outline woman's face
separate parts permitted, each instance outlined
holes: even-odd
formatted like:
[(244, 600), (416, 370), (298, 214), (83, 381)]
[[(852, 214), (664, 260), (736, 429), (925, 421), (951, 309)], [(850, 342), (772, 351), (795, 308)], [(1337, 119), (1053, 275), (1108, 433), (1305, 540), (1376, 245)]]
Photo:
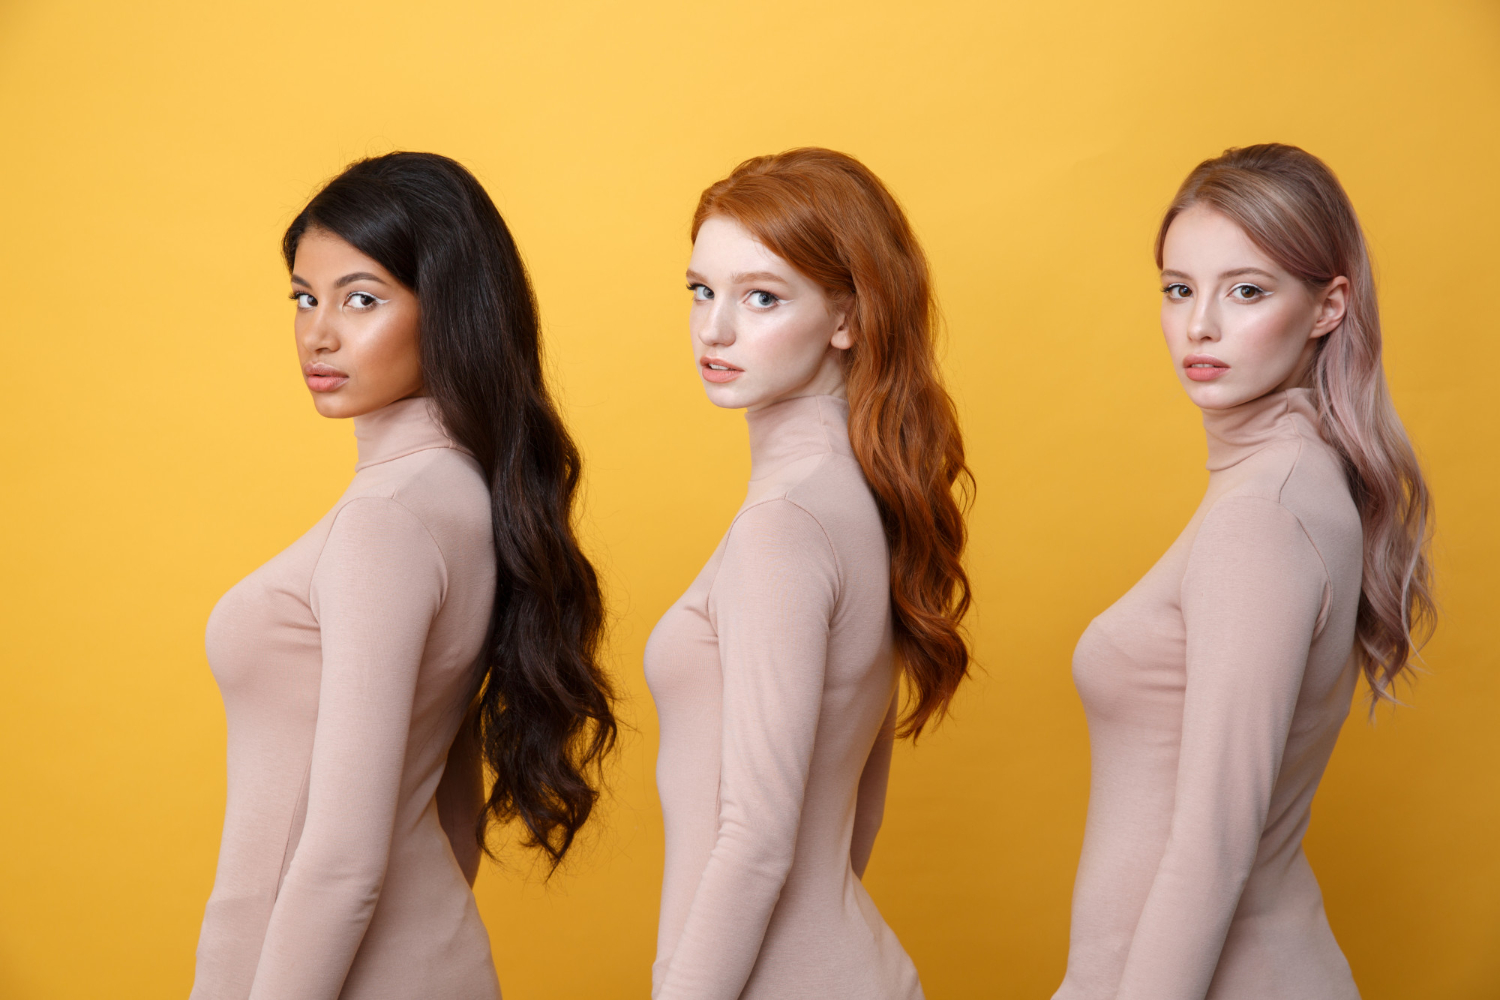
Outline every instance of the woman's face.
[(1339, 326), (1345, 311), (1349, 281), (1342, 276), (1317, 290), (1275, 264), (1227, 215), (1197, 204), (1178, 215), (1170, 225), (1163, 247), (1161, 326), (1179, 378), (1192, 401), (1202, 409), (1225, 409), (1272, 392), (1305, 384), (1310, 374), (1318, 340)]
[(400, 399), (423, 394), (419, 347), (419, 312), (417, 298), (378, 263), (325, 229), (309, 228), (298, 243), (291, 277), (293, 298), (296, 303), (295, 336), (303, 374), (319, 413), (327, 417), (356, 417)]
[(690, 330), (699, 373), (711, 402), (720, 407), (757, 409), (785, 399), (816, 394), (844, 395), (843, 353), (853, 342), (846, 309), (832, 300), (820, 287), (753, 238), (749, 232), (733, 220), (714, 215), (699, 228), (686, 276), (693, 299), (690, 316)]

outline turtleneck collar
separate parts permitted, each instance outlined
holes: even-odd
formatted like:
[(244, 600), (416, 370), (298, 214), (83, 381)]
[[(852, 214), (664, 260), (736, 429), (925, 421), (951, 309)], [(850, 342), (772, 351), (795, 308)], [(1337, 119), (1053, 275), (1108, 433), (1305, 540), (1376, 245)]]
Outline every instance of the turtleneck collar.
[(423, 450), (438, 448), (463, 449), (447, 434), (429, 397), (413, 397), (399, 400), (353, 419), (358, 448), (357, 471)]
[(853, 457), (848, 435), (848, 400), (828, 395), (814, 395), (783, 400), (757, 410), (747, 412), (752, 463), (751, 480), (763, 479), (797, 460), (816, 455), (833, 453)]
[(1274, 441), (1300, 436), (1321, 439), (1320, 422), (1312, 390), (1303, 387), (1274, 392), (1230, 408), (1203, 411), (1203, 422), (1207, 435), (1209, 472), (1215, 472), (1230, 468)]

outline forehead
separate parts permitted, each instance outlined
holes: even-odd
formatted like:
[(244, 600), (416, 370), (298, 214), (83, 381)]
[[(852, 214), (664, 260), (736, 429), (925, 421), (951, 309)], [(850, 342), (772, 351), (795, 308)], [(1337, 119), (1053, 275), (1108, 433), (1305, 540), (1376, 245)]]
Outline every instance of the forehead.
[(1163, 269), (1207, 276), (1241, 268), (1253, 267), (1275, 274), (1282, 270), (1253, 243), (1238, 223), (1222, 213), (1204, 205), (1194, 205), (1176, 217), (1169, 228), (1163, 243)]
[(298, 243), (292, 270), (300, 276), (311, 280), (312, 276), (337, 278), (345, 274), (362, 271), (378, 275), (385, 279), (389, 278), (384, 268), (377, 262), (340, 237), (322, 228), (308, 228)]
[(762, 244), (737, 221), (720, 216), (711, 216), (701, 224), (693, 246), (689, 268), (700, 273), (726, 276), (733, 273), (773, 271), (790, 280), (796, 278), (796, 272), (788, 263)]

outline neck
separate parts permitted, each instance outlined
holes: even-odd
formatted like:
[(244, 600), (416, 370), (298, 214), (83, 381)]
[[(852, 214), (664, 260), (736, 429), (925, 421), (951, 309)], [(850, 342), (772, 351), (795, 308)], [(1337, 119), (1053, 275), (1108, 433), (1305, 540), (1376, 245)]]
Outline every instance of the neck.
[(1219, 471), (1229, 468), (1277, 440), (1298, 436), (1321, 438), (1317, 409), (1312, 390), (1299, 387), (1275, 391), (1232, 407), (1202, 411), (1208, 446), (1208, 470)]
[(803, 458), (833, 453), (853, 456), (848, 437), (848, 402), (843, 398), (819, 394), (785, 399), (747, 413), (752, 463), (751, 480), (762, 479)]
[(435, 448), (449, 448), (462, 450), (442, 426), (435, 403), (426, 396), (398, 400), (378, 409), (354, 418), (354, 426), (358, 447), (357, 471), (420, 451)]

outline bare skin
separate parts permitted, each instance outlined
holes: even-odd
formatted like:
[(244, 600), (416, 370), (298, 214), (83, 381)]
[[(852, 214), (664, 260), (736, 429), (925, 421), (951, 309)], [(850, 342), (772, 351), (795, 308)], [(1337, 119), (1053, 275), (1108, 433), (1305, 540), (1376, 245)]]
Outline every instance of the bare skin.
[(1309, 385), (1318, 341), (1344, 321), (1350, 282), (1341, 275), (1320, 288), (1311, 286), (1279, 266), (1250, 240), (1237, 223), (1211, 208), (1196, 205), (1179, 214), (1168, 229), (1163, 249), (1161, 326), (1180, 381), (1192, 401), (1202, 409), (1226, 409), (1279, 390)]
[(291, 278), (293, 299), (296, 303), (295, 336), (301, 367), (318, 412), (325, 417), (344, 418), (360, 416), (407, 397), (423, 395), (419, 345), (419, 310), (416, 295), (375, 261), (327, 230), (310, 228), (298, 244)]
[(714, 215), (701, 224), (687, 272), (688, 288), (694, 293), (689, 325), (699, 374), (711, 402), (720, 407), (755, 410), (788, 399), (812, 395), (845, 396), (843, 357), (854, 342), (846, 302), (836, 302), (819, 286), (759, 242), (736, 221)]

